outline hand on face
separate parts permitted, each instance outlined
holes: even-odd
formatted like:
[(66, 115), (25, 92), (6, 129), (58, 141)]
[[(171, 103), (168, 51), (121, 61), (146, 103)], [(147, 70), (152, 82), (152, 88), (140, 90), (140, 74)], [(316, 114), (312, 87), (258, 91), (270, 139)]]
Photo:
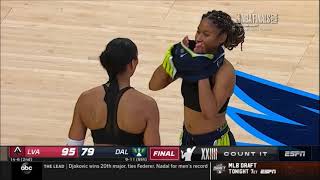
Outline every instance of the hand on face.
[[(197, 42), (193, 51), (196, 53), (200, 54), (204, 54), (205, 52), (205, 47), (203, 42)], [(189, 40), (188, 36), (185, 36), (182, 41), (183, 44), (187, 47), (189, 47)]]
[(196, 42), (196, 44), (194, 50), (195, 53), (202, 54), (206, 53), (204, 43), (202, 42)]
[(196, 33), (195, 36), (196, 45), (194, 49), (194, 52), (200, 54), (211, 53), (215, 52), (216, 49), (226, 41), (227, 36), (225, 33), (221, 34), (221, 29), (220, 29), (208, 19), (204, 18), (205, 19), (202, 19), (199, 25)]
[(185, 36), (182, 41), (183, 44), (187, 47), (189, 47), (189, 41), (188, 36)]

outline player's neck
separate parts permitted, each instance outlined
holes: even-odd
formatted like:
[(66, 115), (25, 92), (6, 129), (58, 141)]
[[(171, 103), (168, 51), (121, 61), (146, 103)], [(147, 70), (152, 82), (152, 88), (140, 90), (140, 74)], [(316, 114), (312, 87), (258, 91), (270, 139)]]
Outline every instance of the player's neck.
[(119, 89), (123, 89), (123, 88), (131, 86), (130, 85), (130, 78), (125, 75), (118, 75), (117, 77), (119, 88)]

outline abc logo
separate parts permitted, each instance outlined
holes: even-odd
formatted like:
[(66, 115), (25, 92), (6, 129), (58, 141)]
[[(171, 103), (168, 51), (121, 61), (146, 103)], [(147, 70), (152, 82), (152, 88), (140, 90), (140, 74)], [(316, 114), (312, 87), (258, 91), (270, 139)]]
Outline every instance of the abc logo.
[(21, 171), (25, 174), (30, 174), (32, 170), (32, 166), (30, 166), (32, 165), (28, 166), (28, 162), (26, 162), (22, 164), (21, 167)]

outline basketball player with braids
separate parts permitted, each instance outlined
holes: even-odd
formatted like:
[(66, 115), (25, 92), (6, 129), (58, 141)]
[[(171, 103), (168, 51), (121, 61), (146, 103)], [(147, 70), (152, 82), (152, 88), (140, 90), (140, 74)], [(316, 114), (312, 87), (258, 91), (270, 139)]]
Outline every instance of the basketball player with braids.
[(138, 53), (136, 45), (130, 39), (124, 38), (116, 38), (108, 43), (105, 50), (100, 54), (100, 63), (107, 72), (109, 76), (109, 81), (101, 86), (96, 87), (81, 94), (75, 106), (73, 120), (69, 132), (68, 145), (72, 145), (79, 146), (83, 145), (87, 128), (91, 130), (93, 141), (95, 145), (148, 145), (146, 146), (160, 145), (159, 124), (159, 113), (157, 105), (154, 99), (136, 90), (130, 86), (130, 77), (134, 74), (138, 61)]
[(231, 50), (244, 42), (245, 33), (242, 25), (233, 21), (229, 15), (224, 12), (213, 10), (203, 15), (195, 35), (195, 41), (189, 41), (186, 36), (182, 42), (170, 47), (166, 53), (163, 63), (156, 69), (149, 83), (149, 89), (156, 91), (164, 88), (178, 78), (182, 78), (181, 92), (184, 100), (184, 125), (180, 145), (207, 145), (226, 146), (235, 145), (235, 140), (227, 124), (225, 115), (228, 103), (233, 91), (236, 79), (234, 67), (228, 60), (224, 58), (224, 48)]

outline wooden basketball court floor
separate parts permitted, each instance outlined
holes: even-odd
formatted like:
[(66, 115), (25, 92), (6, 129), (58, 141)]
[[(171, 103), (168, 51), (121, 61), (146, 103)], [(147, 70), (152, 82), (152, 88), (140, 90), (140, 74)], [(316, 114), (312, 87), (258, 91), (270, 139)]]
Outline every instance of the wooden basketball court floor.
[[(230, 60), (236, 69), (258, 77), (315, 94), (319, 96), (319, 1), (201, 1), (179, 0), (153, 1), (132, 0), (124, 1), (88, 1), (76, 0), (72, 1), (52, 0), (45, 1), (31, 0), (27, 1), (1, 0), (1, 141), (0, 145), (64, 145), (72, 118), (74, 105), (81, 92), (106, 82), (107, 76), (97, 59), (107, 42), (116, 37), (129, 37), (138, 45), (140, 63), (135, 74), (132, 79), (132, 86), (156, 99), (160, 112), (160, 132), (163, 145), (178, 145), (178, 137), (181, 130), (183, 119), (183, 109), (180, 88), (181, 81), (176, 82), (164, 90), (157, 92), (148, 91), (148, 82), (154, 70), (161, 62), (165, 51), (169, 44), (180, 41), (186, 34), (193, 38), (202, 14), (212, 9), (223, 10), (235, 18), (240, 14), (278, 14), (278, 22), (273, 24), (260, 24), (254, 27), (246, 27), (246, 37), (242, 53), (239, 47), (231, 51), (226, 51), (226, 58)], [(237, 140), (265, 144), (264, 142), (251, 135), (235, 123), (231, 118), (227, 116), (228, 123)], [(255, 111), (233, 95), (229, 105), (246, 110)], [(89, 130), (86, 136), (86, 145), (93, 145)]]

